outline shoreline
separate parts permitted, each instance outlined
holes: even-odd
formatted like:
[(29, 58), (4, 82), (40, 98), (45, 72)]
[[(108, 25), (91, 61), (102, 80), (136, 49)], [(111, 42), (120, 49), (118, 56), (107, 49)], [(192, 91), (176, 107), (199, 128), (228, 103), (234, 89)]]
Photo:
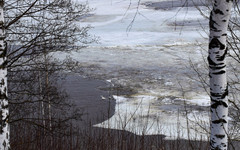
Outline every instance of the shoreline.
[[(173, 144), (174, 145), (180, 148), (190, 148), (194, 145), (198, 145), (199, 149), (205, 150), (208, 145), (208, 141), (200, 140), (190, 140), (178, 138), (174, 140), (172, 139), (167, 139), (166, 136), (161, 134), (157, 135), (138, 135), (133, 133), (126, 130), (122, 130), (109, 128), (105, 128), (94, 126), (107, 120), (113, 116), (115, 112), (116, 100), (112, 97), (116, 91), (110, 90), (112, 85), (107, 81), (99, 79), (89, 78), (85, 78), (79, 75), (74, 74), (67, 74), (66, 79), (63, 84), (66, 91), (69, 95), (69, 99), (73, 102), (75, 102), (76, 106), (79, 106), (84, 109), (82, 120), (76, 122), (76, 127), (79, 127), (79, 132), (85, 139), (84, 135), (88, 135), (88, 139), (90, 136), (92, 141), (96, 143), (100, 141), (94, 141), (101, 137), (106, 135), (105, 140), (112, 142), (113, 141), (124, 140), (122, 144), (131, 145), (131, 141), (135, 140), (135, 144), (142, 146), (143, 142), (144, 142), (147, 149), (153, 146), (160, 147), (163, 145), (167, 148), (171, 148)], [(233, 140), (233, 145), (239, 145), (240, 143), (236, 141), (235, 143)], [(101, 98), (106, 97), (110, 98), (109, 100)]]
[(79, 75), (75, 74), (67, 74), (66, 78), (64, 82), (63, 87), (66, 91), (68, 95), (68, 99), (82, 112), (81, 120), (76, 122), (76, 125), (82, 127), (88, 125), (89, 123), (94, 124), (100, 123), (106, 120), (111, 117), (114, 113), (115, 109), (115, 101), (112, 97), (110, 92), (106, 90), (101, 90), (110, 86), (105, 82), (101, 80), (89, 78), (85, 78)]

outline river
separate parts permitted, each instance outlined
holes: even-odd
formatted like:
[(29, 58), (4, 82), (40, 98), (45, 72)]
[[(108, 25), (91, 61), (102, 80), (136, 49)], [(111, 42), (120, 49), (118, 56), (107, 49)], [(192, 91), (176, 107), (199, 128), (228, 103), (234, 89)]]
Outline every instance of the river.
[[(174, 139), (178, 137), (185, 139), (191, 138), (198, 139), (207, 139), (206, 133), (202, 127), (208, 128), (209, 117), (208, 110), (210, 102), (209, 98), (200, 81), (196, 69), (205, 77), (207, 76), (204, 59), (206, 56), (207, 44), (208, 20), (203, 17), (193, 4), (189, 4), (188, 7), (181, 7), (185, 3), (176, 1), (166, 2), (155, 0), (148, 1), (144, 0), (140, 2), (127, 0), (88, 0), (88, 3), (91, 8), (95, 8), (89, 16), (76, 23), (80, 26), (90, 25), (94, 28), (90, 30), (91, 34), (100, 38), (99, 43), (95, 43), (77, 52), (73, 52), (69, 54), (60, 53), (55, 56), (63, 59), (67, 54), (79, 61), (80, 66), (79, 73), (81, 75), (104, 80), (113, 87), (120, 87), (133, 92), (125, 93), (113, 93), (116, 102), (110, 118), (105, 118), (100, 122), (96, 122), (95, 127), (109, 128), (122, 130), (126, 130), (139, 135), (143, 134), (148, 135), (164, 134), (169, 139)], [(208, 10), (199, 3), (196, 4), (208, 14)], [(89, 110), (94, 112), (94, 106)], [(96, 107), (103, 107), (98, 103)], [(84, 4), (85, 0), (81, 0)]]

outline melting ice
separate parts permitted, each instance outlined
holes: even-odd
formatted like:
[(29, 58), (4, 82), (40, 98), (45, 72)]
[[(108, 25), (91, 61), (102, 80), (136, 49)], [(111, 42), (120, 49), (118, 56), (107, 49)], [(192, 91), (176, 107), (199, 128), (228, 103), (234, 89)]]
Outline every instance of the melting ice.
[[(201, 126), (208, 128), (209, 119), (208, 114), (209, 99), (198, 80), (196, 73), (191, 65), (196, 66), (197, 69), (204, 70), (204, 58), (207, 42), (206, 34), (208, 21), (203, 17), (195, 7), (180, 7), (176, 6), (172, 8), (167, 7), (159, 9), (148, 6), (160, 0), (141, 0), (140, 5), (137, 0), (132, 1), (126, 0), (88, 0), (90, 7), (96, 8), (89, 17), (83, 19), (78, 22), (79, 26), (90, 25), (94, 27), (91, 31), (93, 35), (100, 37), (100, 43), (91, 45), (87, 48), (82, 49), (80, 52), (72, 52), (72, 57), (80, 62), (85, 74), (98, 76), (116, 85), (120, 85), (126, 88), (131, 88), (137, 91), (136, 94), (127, 96), (115, 95), (116, 104), (115, 113), (109, 120), (94, 126), (100, 127), (127, 130), (139, 135), (144, 134), (162, 134), (171, 139), (178, 138), (207, 139), (206, 131), (201, 128)], [(65, 57), (65, 54), (57, 54), (58, 58)]]

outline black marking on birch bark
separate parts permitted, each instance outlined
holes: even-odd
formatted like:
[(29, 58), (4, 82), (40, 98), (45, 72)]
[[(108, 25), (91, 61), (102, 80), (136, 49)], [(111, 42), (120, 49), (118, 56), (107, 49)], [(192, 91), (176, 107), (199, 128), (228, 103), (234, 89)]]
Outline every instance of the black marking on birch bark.
[(5, 92), (3, 93), (4, 92), (0, 92), (0, 100), (7, 99), (7, 96)]
[(217, 38), (213, 38), (210, 42), (209, 45), (209, 49), (218, 48), (221, 50), (224, 50), (226, 46), (220, 42)]
[(0, 40), (4, 40), (5, 38), (5, 36), (0, 36)]
[(6, 147), (6, 142), (5, 139), (2, 145), (4, 146), (5, 149)]
[(210, 65), (216, 66), (217, 65), (210, 57), (209, 55), (208, 58), (207, 57), (209, 64)]
[(7, 52), (7, 48), (5, 47), (2, 51), (1, 55), (0, 53), (0, 58), (1, 58), (5, 57)]
[(227, 34), (225, 33), (223, 34), (221, 35), (223, 36), (227, 36)]
[(208, 66), (213, 70), (217, 70), (222, 69), (226, 67), (226, 65), (222, 66), (218, 66), (220, 67), (214, 66)]
[(3, 110), (4, 109), (8, 108), (9, 105), (2, 105)]
[(224, 70), (220, 70), (222, 71), (212, 73), (212, 74), (217, 75), (223, 74), (227, 72)]
[(213, 61), (210, 57), (209, 55), (208, 57), (208, 61), (210, 66), (215, 66), (220, 65), (218, 66), (223, 65), (225, 64), (223, 63), (218, 63), (218, 64)]
[(5, 85), (5, 80), (3, 78), (0, 83), (0, 85), (1, 87)]
[(220, 144), (224, 146), (222, 147), (226, 147), (228, 146), (224, 143), (222, 143)]
[(214, 2), (214, 6), (217, 6), (217, 1), (215, 0)]
[(7, 123), (9, 119), (9, 114), (6, 114), (6, 118), (2, 120), (5, 120), (3, 121)]
[(214, 24), (218, 24), (212, 19), (212, 16), (213, 12), (211, 12), (209, 24), (211, 30), (212, 29), (217, 30), (217, 29), (214, 25)]
[(225, 14), (219, 9), (217, 9), (213, 11), (215, 12), (213, 13), (223, 15)]
[(225, 55), (226, 57), (228, 50), (227, 52), (227, 47), (223, 55), (219, 57), (217, 57), (217, 61), (223, 61), (225, 59)]
[[(215, 150), (215, 148), (214, 144), (217, 143), (213, 140), (211, 140), (210, 143), (211, 150)], [(214, 138), (213, 137), (213, 139), (214, 139)]]
[[(225, 143), (221, 143), (221, 145), (218, 145), (217, 147), (213, 145), (214, 143), (211, 143), (212, 141), (210, 141), (210, 147), (211, 147), (211, 150), (228, 150), (224, 148), (224, 149), (221, 148), (221, 147), (227, 147), (227, 145)], [(216, 142), (215, 143), (216, 143)]]
[[(6, 94), (7, 92), (7, 88), (5, 86), (4, 91)], [(6, 99), (7, 99), (7, 98), (6, 97)]]
[(2, 134), (4, 132), (3, 129), (6, 125), (6, 122), (4, 118), (3, 120), (3, 113), (1, 109), (0, 112), (0, 134)]
[(228, 108), (228, 106), (226, 102), (218, 100), (215, 100), (211, 98), (211, 100), (213, 103), (211, 106), (212, 109), (216, 109), (218, 106), (222, 106), (226, 108)]
[(218, 98), (222, 97), (222, 93), (218, 93), (210, 92), (211, 96), (216, 97), (220, 97)]
[(227, 85), (226, 90), (225, 88), (223, 95), (222, 93), (221, 99), (225, 99), (226, 97), (226, 95), (227, 97), (229, 93), (228, 92), (228, 87)]
[(218, 138), (222, 139), (225, 138), (225, 135), (216, 134), (215, 136)]
[(218, 119), (220, 120), (215, 120), (211, 122), (215, 124), (221, 124), (219, 123), (223, 124), (221, 123), (226, 123), (228, 122), (224, 119)]
[(0, 69), (5, 69), (7, 65), (7, 61), (6, 60), (0, 65)]
[(210, 143), (210, 149), (213, 150), (225, 150), (227, 149), (222, 149), (221, 146), (224, 147), (226, 147), (226, 144), (224, 143), (222, 143), (216, 147), (216, 146), (213, 145), (217, 142), (215, 142), (211, 140)]
[(0, 134), (4, 133), (3, 132), (3, 122), (2, 117), (3, 119), (2, 111), (0, 109)]
[(4, 29), (4, 22), (2, 21), (0, 21), (0, 27), (3, 31)]

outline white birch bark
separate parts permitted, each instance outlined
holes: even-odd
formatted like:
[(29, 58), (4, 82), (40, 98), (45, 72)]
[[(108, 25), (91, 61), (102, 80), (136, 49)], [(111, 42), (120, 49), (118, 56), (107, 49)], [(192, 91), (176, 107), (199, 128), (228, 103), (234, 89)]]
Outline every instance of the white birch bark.
[(211, 131), (210, 144), (211, 150), (227, 150), (228, 136), (227, 137), (228, 127), (228, 89), (226, 71), (226, 66), (225, 57), (227, 53), (226, 41), (227, 37), (227, 31), (230, 14), (232, 5), (232, 1), (228, 0), (215, 0), (214, 3), (213, 9), (210, 16), (210, 26), (209, 49), (209, 54), (208, 58), (209, 66), (210, 86), (211, 100)]
[(5, 150), (10, 149), (9, 140), (9, 127), (8, 123), (9, 113), (8, 107), (7, 92), (7, 73), (6, 62), (7, 64), (6, 57), (6, 44), (5, 39), (4, 20), (4, 16), (3, 12), (4, 0), (0, 0), (0, 119), (0, 148), (1, 150)]

